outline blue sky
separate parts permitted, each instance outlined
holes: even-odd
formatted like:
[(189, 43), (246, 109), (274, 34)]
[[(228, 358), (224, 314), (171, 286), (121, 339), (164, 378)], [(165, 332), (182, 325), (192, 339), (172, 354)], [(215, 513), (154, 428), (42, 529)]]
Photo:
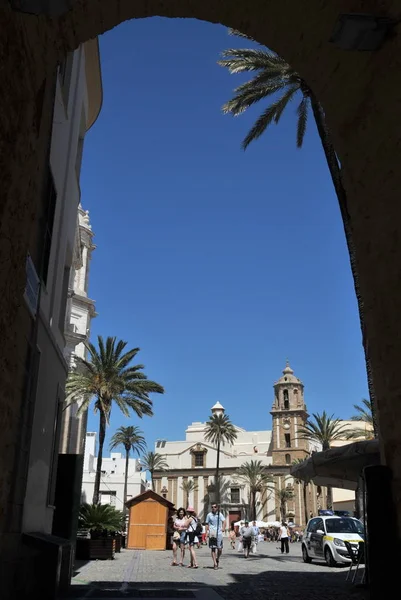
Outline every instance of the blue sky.
[[(119, 425), (140, 424), (152, 449), (156, 438), (183, 439), (185, 427), (194, 420), (207, 420), (212, 405), (219, 399), (235, 423), (249, 429), (270, 429), (274, 381), (279, 378), (287, 357), (297, 376), (304, 381), (308, 411), (329, 411), (345, 419), (353, 413), (352, 405), (368, 395), (357, 308), (339, 211), (314, 124), (310, 119), (304, 147), (298, 151), (295, 144), (295, 103), (278, 124), (243, 153), (239, 144), (262, 109), (262, 105), (237, 118), (222, 114), (221, 106), (243, 80), (215, 64), (220, 52), (228, 47), (248, 45), (242, 40), (229, 37), (224, 27), (196, 21), (152, 18), (127, 22), (100, 38), (104, 97), (101, 114), (86, 138), (81, 185), (83, 207), (89, 209), (96, 242), (90, 276), (90, 296), (95, 299), (99, 315), (93, 322), (92, 337), (114, 335), (141, 349), (138, 362), (144, 362), (147, 375), (165, 386), (166, 395), (154, 397), (154, 418), (128, 420), (114, 406), (107, 441)], [(97, 430), (98, 420), (90, 411), (89, 430)]]

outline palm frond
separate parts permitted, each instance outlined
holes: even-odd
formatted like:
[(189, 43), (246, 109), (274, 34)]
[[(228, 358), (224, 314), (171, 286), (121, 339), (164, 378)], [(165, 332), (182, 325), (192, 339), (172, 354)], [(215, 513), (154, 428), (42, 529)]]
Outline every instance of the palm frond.
[(348, 426), (341, 421), (340, 419), (334, 418), (334, 415), (329, 416), (324, 410), (322, 414), (315, 413), (312, 415), (314, 420), (308, 419), (304, 425), (299, 427), (299, 439), (305, 439), (320, 444), (323, 450), (329, 449), (333, 441), (341, 439), (345, 439), (347, 435), (351, 435)]
[(164, 456), (158, 453), (152, 451), (148, 451), (147, 453), (143, 455), (141, 459), (141, 463), (144, 469), (152, 472), (157, 470), (164, 471), (168, 469), (168, 464)]
[(237, 437), (237, 431), (235, 427), (231, 422), (228, 415), (222, 414), (213, 414), (206, 423), (205, 436), (205, 440), (210, 442), (215, 445), (227, 443), (232, 444)]
[(303, 143), (306, 130), (310, 100), (308, 96), (304, 96), (298, 106), (297, 111), (298, 118), (297, 125), (297, 147), (301, 148)]
[(218, 61), (217, 64), (228, 69), (231, 74), (256, 71), (262, 69), (267, 69), (271, 67), (277, 68), (282, 65), (283, 75), (287, 72), (289, 64), (267, 50), (253, 49), (236, 49), (232, 48), (224, 51), (221, 55), (223, 58)]
[(259, 138), (273, 121), (277, 123), (284, 109), (296, 91), (295, 87), (288, 90), (275, 102), (270, 105), (261, 115), (257, 120), (243, 141), (242, 144), (244, 151), (251, 142)]
[(274, 83), (252, 88), (247, 89), (249, 90), (237, 92), (233, 98), (223, 105), (222, 110), (224, 114), (230, 113), (236, 116), (242, 113), (254, 104), (262, 100), (286, 87), (286, 84), (282, 83)]
[(232, 36), (241, 37), (253, 42), (258, 43), (257, 41), (247, 34), (241, 32), (237, 30), (232, 28), (228, 28), (228, 34)]
[(139, 427), (135, 426), (129, 426), (125, 427), (121, 426), (114, 434), (111, 439), (110, 446), (111, 451), (119, 446), (123, 446), (129, 453), (131, 450), (135, 453), (138, 453), (146, 451), (146, 443), (145, 438), (142, 431)]

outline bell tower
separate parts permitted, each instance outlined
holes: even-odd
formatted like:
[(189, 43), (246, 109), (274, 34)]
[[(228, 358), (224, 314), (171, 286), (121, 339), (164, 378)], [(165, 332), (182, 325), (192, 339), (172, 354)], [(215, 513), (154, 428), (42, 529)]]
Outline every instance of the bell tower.
[(308, 444), (307, 440), (300, 439), (299, 427), (305, 423), (308, 417), (307, 410), (304, 399), (304, 386), (301, 380), (294, 376), (294, 372), (287, 361), (286, 365), (283, 371), (283, 375), (274, 385), (274, 400), (271, 412), (273, 418), (272, 431), (272, 451), (273, 465), (291, 465), (295, 459), (302, 459), (307, 458), (308, 453)]

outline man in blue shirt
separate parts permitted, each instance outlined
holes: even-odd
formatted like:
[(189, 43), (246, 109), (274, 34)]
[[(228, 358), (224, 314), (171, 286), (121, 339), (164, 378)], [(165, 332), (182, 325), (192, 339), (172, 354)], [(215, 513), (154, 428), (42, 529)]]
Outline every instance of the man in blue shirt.
[(213, 502), (211, 509), (206, 518), (206, 528), (213, 561), (214, 569), (218, 569), (220, 557), (222, 552), (223, 544), (223, 532), (225, 528), (225, 519), (220, 511), (217, 504)]

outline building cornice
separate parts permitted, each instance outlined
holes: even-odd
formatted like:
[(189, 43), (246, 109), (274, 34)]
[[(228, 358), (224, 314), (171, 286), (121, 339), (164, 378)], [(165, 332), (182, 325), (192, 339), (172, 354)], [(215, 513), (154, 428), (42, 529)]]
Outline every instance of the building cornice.
[(98, 37), (84, 43), (85, 59), (86, 76), (88, 95), (88, 111), (86, 127), (87, 132), (91, 128), (98, 118), (103, 102), (103, 92), (100, 57)]
[[(215, 468), (210, 468), (198, 467), (200, 468), (176, 469), (161, 471), (154, 471), (154, 478), (162, 478), (181, 477), (179, 476), (186, 477), (191, 476), (195, 477), (202, 476), (206, 477), (209, 476), (215, 476)], [(293, 465), (276, 465), (270, 464), (266, 466), (266, 471), (277, 476), (284, 472), (288, 474), (292, 466)], [(230, 476), (238, 474), (238, 467), (220, 467), (220, 474), (224, 474)]]

